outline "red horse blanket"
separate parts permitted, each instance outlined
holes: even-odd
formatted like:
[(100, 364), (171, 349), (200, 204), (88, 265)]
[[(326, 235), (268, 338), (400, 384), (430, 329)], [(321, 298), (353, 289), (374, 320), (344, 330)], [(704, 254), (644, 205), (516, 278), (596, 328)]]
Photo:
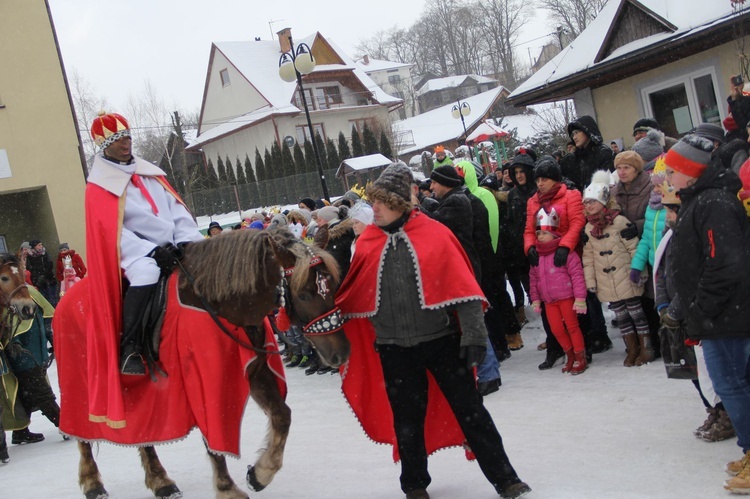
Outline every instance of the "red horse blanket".
[[(170, 281), (160, 349), (160, 364), (169, 377), (159, 377), (155, 384), (148, 376), (121, 376), (127, 426), (118, 429), (90, 421), (87, 381), (86, 342), (86, 315), (94, 312), (89, 308), (87, 279), (83, 279), (67, 293), (59, 303), (54, 319), (55, 343), (61, 398), (60, 430), (65, 434), (86, 441), (107, 441), (124, 445), (148, 445), (171, 442), (186, 437), (194, 427), (198, 427), (212, 452), (239, 457), (239, 446), (241, 423), (250, 389), (245, 373), (248, 365), (257, 360), (254, 352), (242, 347), (222, 333), (205, 311), (180, 304), (177, 292), (177, 276), (173, 275)], [(286, 397), (286, 385), (282, 361), (279, 355), (267, 355), (267, 363), (276, 376), (282, 396)], [(277, 343), (267, 319), (264, 323), (266, 335), (265, 349), (277, 351)], [(244, 338), (244, 331), (222, 320), (229, 332)]]

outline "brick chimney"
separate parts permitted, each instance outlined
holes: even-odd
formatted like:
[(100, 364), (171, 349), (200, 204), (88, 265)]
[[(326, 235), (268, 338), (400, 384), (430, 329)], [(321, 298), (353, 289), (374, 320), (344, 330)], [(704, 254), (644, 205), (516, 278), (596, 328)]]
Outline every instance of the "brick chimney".
[(291, 44), (290, 40), (291, 36), (291, 28), (285, 28), (277, 32), (278, 37), (280, 46), (280, 51), (283, 53), (291, 51)]
[(363, 61), (365, 65), (369, 65), (369, 55), (367, 54), (366, 53), (363, 57)]

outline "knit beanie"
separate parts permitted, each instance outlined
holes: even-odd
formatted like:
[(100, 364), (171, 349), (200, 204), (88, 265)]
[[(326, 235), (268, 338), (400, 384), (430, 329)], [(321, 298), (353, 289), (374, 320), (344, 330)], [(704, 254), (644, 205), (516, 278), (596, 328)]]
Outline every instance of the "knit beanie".
[(70, 250), (68, 243), (63, 243), (59, 245), (58, 251), (69, 250)]
[(696, 135), (687, 134), (668, 151), (665, 157), (665, 161), (666, 167), (682, 173), (690, 177), (697, 178), (701, 176), (710, 162), (711, 152), (713, 149), (713, 143), (707, 139)]
[(316, 205), (315, 201), (311, 198), (302, 198), (299, 202), (298, 204), (301, 204), (305, 206), (308, 210), (312, 211), (316, 209)]
[(536, 179), (545, 178), (553, 180), (558, 182), (562, 181), (562, 176), (560, 168), (556, 160), (550, 156), (543, 156), (536, 164), (534, 171), (534, 176)]
[(664, 134), (658, 130), (653, 129), (648, 132), (646, 136), (637, 141), (632, 148), (632, 150), (640, 155), (644, 164), (649, 163), (664, 152)]
[(632, 167), (639, 172), (639, 173), (643, 171), (644, 161), (638, 153), (634, 151), (625, 151), (618, 154), (615, 158), (614, 163), (615, 167), (623, 164), (628, 165)]
[(403, 211), (410, 211), (412, 208), (411, 197), (411, 186), (413, 182), (413, 177), (410, 169), (404, 162), (396, 162), (388, 166), (374, 182), (367, 187), (367, 199), (372, 201), (379, 200), (392, 209)]
[(723, 144), (725, 143), (725, 135), (724, 131), (720, 126), (710, 123), (702, 123), (691, 132), (691, 133), (707, 139), (712, 141), (716, 140)]
[(321, 218), (327, 222), (330, 222), (335, 219), (339, 217), (339, 211), (338, 207), (327, 206), (318, 210), (317, 217)]
[(610, 176), (608, 171), (602, 170), (598, 170), (593, 174), (590, 185), (584, 190), (583, 201), (590, 200), (594, 200), (599, 202), (605, 206), (608, 204), (610, 197), (610, 193), (609, 180)]
[(464, 179), (459, 175), (454, 166), (448, 165), (444, 165), (436, 168), (431, 172), (430, 177), (431, 180), (446, 187), (455, 188), (459, 187), (464, 184)]
[(21, 242), (20, 249), (24, 249), (29, 250), (31, 249), (31, 246), (29, 242), (27, 241)]
[(29, 242), (31, 249), (35, 248), (35, 247), (43, 241), (36, 239), (35, 239)]
[(633, 136), (635, 136), (636, 132), (640, 131), (644, 131), (648, 132), (651, 129), (661, 130), (661, 128), (656, 120), (652, 118), (642, 118), (637, 120), (633, 127)]
[(263, 230), (264, 228), (264, 226), (262, 222), (258, 220), (256, 220), (249, 224), (248, 228), (251, 229)]
[(373, 211), (370, 205), (365, 202), (357, 202), (352, 208), (349, 212), (349, 216), (354, 220), (358, 221), (366, 225), (370, 225), (373, 221), (374, 216)]

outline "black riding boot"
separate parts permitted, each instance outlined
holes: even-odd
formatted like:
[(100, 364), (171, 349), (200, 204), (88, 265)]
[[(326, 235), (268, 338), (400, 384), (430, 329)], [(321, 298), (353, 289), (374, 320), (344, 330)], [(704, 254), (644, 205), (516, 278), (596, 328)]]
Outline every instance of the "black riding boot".
[(156, 288), (156, 284), (144, 286), (130, 286), (125, 294), (123, 308), (123, 329), (120, 341), (120, 370), (123, 375), (145, 375), (146, 371), (141, 349), (144, 324), (144, 313), (148, 302), (153, 292)]

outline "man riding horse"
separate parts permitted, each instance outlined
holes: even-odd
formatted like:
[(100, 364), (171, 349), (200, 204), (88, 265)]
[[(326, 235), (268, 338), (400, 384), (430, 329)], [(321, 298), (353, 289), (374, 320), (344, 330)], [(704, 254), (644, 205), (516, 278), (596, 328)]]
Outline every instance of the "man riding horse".
[(86, 238), (88, 258), (90, 264), (88, 276), (93, 313), (88, 318), (89, 373), (92, 378), (90, 385), (91, 420), (117, 427), (125, 425), (119, 374), (144, 375), (146, 371), (140, 343), (143, 324), (143, 312), (155, 289), (160, 276), (171, 272), (174, 260), (172, 253), (164, 247), (204, 240), (194, 220), (179, 196), (166, 180), (165, 172), (156, 166), (132, 154), (132, 140), (128, 122), (119, 114), (102, 112), (93, 122), (90, 134), (101, 150), (95, 157), (88, 179), (86, 194)]

